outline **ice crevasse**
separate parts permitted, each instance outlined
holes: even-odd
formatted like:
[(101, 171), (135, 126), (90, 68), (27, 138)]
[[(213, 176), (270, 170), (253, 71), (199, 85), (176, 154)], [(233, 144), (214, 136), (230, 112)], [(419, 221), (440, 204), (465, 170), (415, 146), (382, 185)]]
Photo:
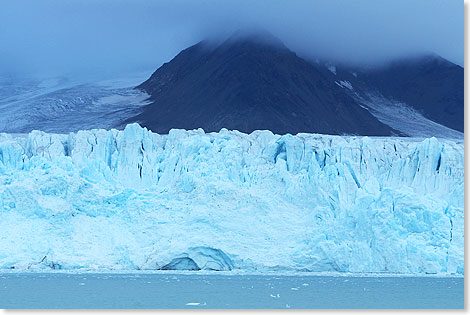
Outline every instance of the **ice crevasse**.
[(275, 135), (268, 131), (258, 131), (248, 134), (223, 129), (217, 133), (206, 133), (202, 130), (171, 130), (168, 135), (155, 134), (134, 123), (122, 130), (86, 130), (68, 134), (48, 134), (36, 130), (26, 135), (0, 134), (0, 269), (112, 269), (127, 270), (146, 269), (277, 270), (398, 273), (417, 274), (428, 273), (464, 274), (464, 146), (461, 140), (333, 136), (313, 134)]

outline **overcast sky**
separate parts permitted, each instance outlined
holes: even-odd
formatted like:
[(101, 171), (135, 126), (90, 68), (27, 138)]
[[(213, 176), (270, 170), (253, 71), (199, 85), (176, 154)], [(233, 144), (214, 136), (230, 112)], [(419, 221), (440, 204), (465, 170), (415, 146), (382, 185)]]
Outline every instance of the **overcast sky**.
[(390, 59), (417, 53), (434, 52), (453, 62), (463, 66), (464, 54), (464, 19), (463, 0), (282, 0), (236, 0), (171, 0), (165, 1), (133, 0), (0, 0), (0, 73), (56, 75), (80, 75), (98, 73), (104, 77), (123, 73), (156, 68), (176, 55), (180, 50), (207, 37), (226, 36), (237, 29), (255, 26), (266, 29), (279, 38), (290, 48), (302, 56), (351, 63), (379, 63)]

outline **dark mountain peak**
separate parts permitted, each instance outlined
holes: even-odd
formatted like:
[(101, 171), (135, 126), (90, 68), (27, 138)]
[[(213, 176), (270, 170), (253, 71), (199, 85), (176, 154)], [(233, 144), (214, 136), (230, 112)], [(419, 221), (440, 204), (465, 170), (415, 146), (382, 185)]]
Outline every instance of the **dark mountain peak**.
[(456, 65), (446, 59), (442, 58), (441, 56), (436, 53), (432, 52), (428, 52), (430, 53), (423, 54), (419, 56), (415, 56), (414, 58), (410, 58), (408, 62), (414, 62), (422, 64), (443, 65)]
[(384, 116), (377, 112), (377, 106), (371, 109), (363, 102), (372, 95), (381, 95), (392, 104), (399, 102), (407, 104), (428, 119), (453, 129), (463, 131), (463, 69), (434, 54), (430, 54), (400, 59), (378, 68), (357, 69), (340, 66), (336, 67), (323, 62), (313, 63), (307, 62), (288, 49), (279, 39), (264, 31), (250, 31), (240, 30), (222, 41), (202, 41), (182, 51), (172, 60), (155, 71), (150, 78), (138, 87), (151, 95), (152, 104), (148, 105), (141, 114), (126, 121), (138, 122), (157, 133), (167, 133), (171, 128), (194, 129), (202, 127), (206, 131), (218, 131), (222, 128), (233, 129), (248, 133), (258, 129), (267, 129), (279, 134), (302, 132), (336, 134), (379, 135), (402, 134), (384, 123)]
[(391, 61), (379, 67), (371, 68), (372, 71), (377, 70), (381, 70), (393, 68), (403, 68), (410, 67), (418, 69), (421, 68), (459, 68), (463, 69), (462, 67), (453, 63), (437, 54), (433, 52), (426, 52), (428, 53), (417, 54), (405, 57), (398, 58)]
[[(137, 87), (144, 90), (153, 97), (154, 92), (173, 80), (169, 78), (181, 77), (189, 73), (198, 67), (205, 67), (206, 63), (214, 64), (218, 62), (217, 68), (220, 70), (231, 71), (240, 75), (244, 70), (249, 69), (253, 70), (271, 63), (278, 63), (280, 58), (285, 60), (295, 55), (282, 42), (267, 31), (259, 30), (238, 30), (232, 34), (229, 38), (223, 41), (216, 41), (212, 39), (203, 40), (183, 50), (168, 63), (163, 64), (151, 77), (151, 78)], [(245, 70), (244, 75), (249, 74)], [(168, 67), (171, 62), (171, 68)], [(259, 73), (253, 72), (255, 75)]]
[(269, 46), (273, 48), (288, 50), (282, 41), (266, 30), (262, 29), (253, 29), (243, 30), (241, 29), (234, 32), (227, 40), (223, 42), (222, 46), (227, 46), (232, 47), (248, 45), (255, 47), (256, 46)]
[(450, 128), (463, 132), (464, 128), (464, 69), (460, 66), (453, 63), (434, 53), (399, 59), (381, 68), (374, 69), (365, 73), (365, 85), (370, 89), (376, 89), (387, 98), (403, 102), (412, 107), (429, 119)]
[(265, 33), (244, 33), (236, 33), (216, 47), (207, 48), (203, 41), (183, 51), (172, 60), (158, 69), (150, 78), (138, 87), (150, 94), (153, 103), (145, 108), (144, 112), (129, 121), (137, 121), (157, 133), (166, 133), (173, 128), (191, 129), (202, 128), (206, 131), (218, 131), (223, 128), (234, 129), (248, 133), (260, 129), (267, 129), (279, 134), (304, 132), (334, 134), (387, 135), (394, 133), (393, 129), (383, 124), (362, 107), (327, 75), (289, 50), (276, 38)]

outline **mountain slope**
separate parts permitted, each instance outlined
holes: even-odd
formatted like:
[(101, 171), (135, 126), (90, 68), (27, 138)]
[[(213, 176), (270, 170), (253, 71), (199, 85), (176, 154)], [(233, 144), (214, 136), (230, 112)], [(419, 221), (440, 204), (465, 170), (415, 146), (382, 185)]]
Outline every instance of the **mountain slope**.
[(374, 85), (382, 94), (388, 98), (393, 99), (407, 103), (420, 112), (426, 117), (438, 123), (453, 129), (464, 132), (464, 69), (438, 56), (426, 56), (421, 58), (404, 60), (393, 63), (387, 67), (368, 73), (365, 79), (370, 86)]
[(365, 68), (336, 67), (334, 73), (331, 73), (332, 79), (357, 101), (369, 109), (379, 120), (409, 136), (418, 136), (463, 137), (464, 125), (464, 87), (463, 68), (448, 61), (436, 55), (424, 55), (417, 57), (397, 60), (384, 66), (369, 69)]
[(203, 41), (184, 50), (168, 63), (159, 68), (150, 78), (138, 87), (151, 95), (152, 104), (145, 107), (141, 114), (127, 121), (136, 121), (157, 133), (167, 133), (171, 128), (193, 129), (202, 127), (205, 131), (217, 131), (222, 128), (233, 129), (248, 133), (260, 129), (267, 129), (279, 134), (306, 132), (334, 134), (387, 135), (398, 133), (390, 127), (380, 122), (356, 101), (312, 64), (297, 56), (276, 39), (263, 37), (252, 36), (231, 38), (217, 47)]

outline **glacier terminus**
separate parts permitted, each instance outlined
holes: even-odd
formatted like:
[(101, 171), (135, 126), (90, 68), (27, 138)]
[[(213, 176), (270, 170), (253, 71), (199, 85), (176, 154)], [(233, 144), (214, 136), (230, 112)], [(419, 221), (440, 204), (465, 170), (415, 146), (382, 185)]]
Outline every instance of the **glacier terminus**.
[(269, 131), (255, 131), (249, 134), (223, 129), (218, 132), (206, 133), (201, 129), (191, 131), (172, 129), (168, 135), (160, 135), (132, 123), (122, 131), (95, 129), (66, 134), (56, 134), (34, 131), (28, 134), (0, 134), (0, 268), (20, 270), (213, 270), (431, 274), (464, 274), (464, 139), (334, 136), (316, 134), (276, 135)]

